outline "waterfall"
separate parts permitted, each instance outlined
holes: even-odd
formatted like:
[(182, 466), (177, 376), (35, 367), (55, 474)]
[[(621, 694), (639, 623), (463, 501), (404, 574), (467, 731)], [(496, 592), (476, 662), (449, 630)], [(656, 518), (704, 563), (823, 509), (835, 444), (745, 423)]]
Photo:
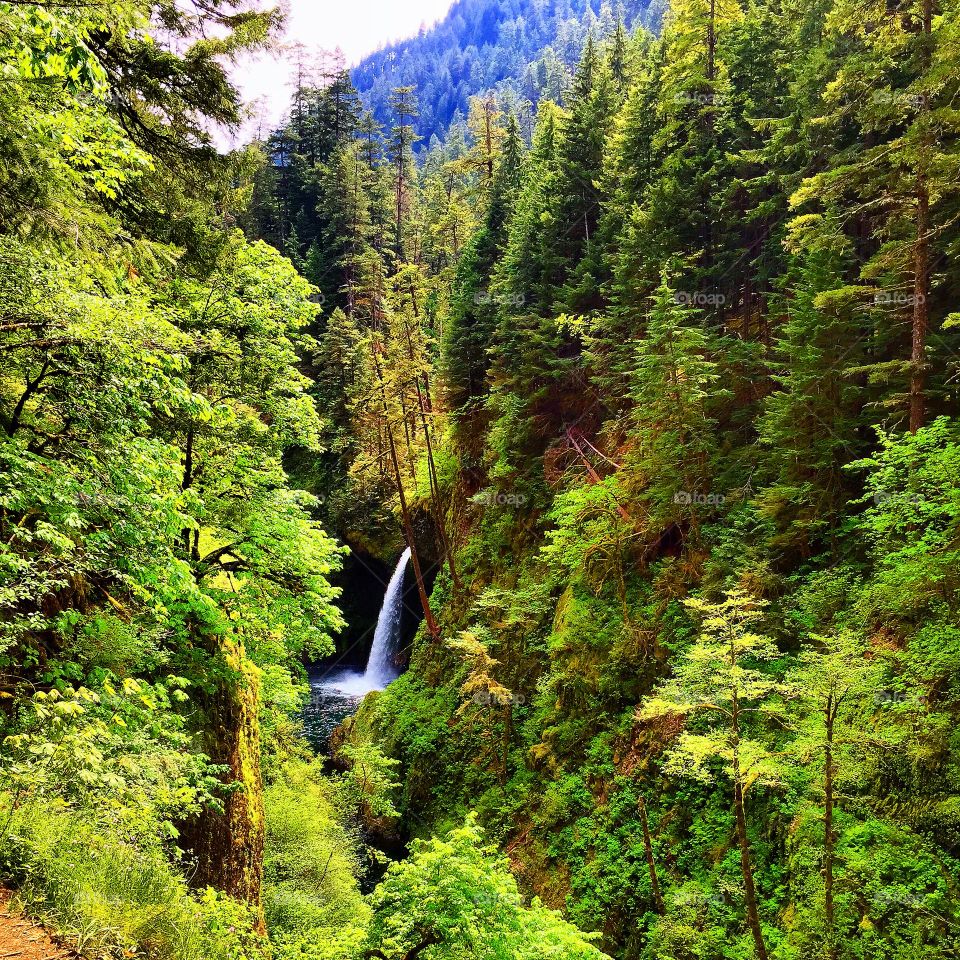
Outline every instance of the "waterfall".
[(404, 578), (411, 551), (409, 546), (402, 555), (390, 580), (379, 615), (374, 637), (364, 677), (369, 684), (369, 689), (381, 689), (398, 676), (392, 661), (399, 638), (402, 618)]
[[(411, 552), (408, 547), (402, 555), (389, 582), (380, 611), (371, 648), (364, 673), (350, 669), (320, 678), (314, 687), (337, 700), (358, 700), (371, 691), (381, 690), (399, 675), (393, 664), (399, 641), (402, 622), (404, 577)], [(343, 719), (344, 713), (340, 713), (338, 722)]]

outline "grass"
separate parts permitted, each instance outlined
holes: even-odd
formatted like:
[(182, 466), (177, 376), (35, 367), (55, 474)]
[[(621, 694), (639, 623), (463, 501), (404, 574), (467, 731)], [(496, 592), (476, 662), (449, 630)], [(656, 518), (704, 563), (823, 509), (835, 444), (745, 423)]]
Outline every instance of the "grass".
[[(266, 942), (254, 933), (254, 918), (247, 907), (211, 891), (191, 892), (184, 876), (158, 846), (126, 837), (105, 819), (92, 820), (69, 810), (30, 805), (15, 812), (0, 846), (0, 872), (16, 889), (18, 898), (29, 914), (57, 931), (86, 956), (127, 958), (135, 954), (161, 960), (241, 960), (265, 955)], [(6, 823), (10, 812), (0, 802), (0, 823)]]

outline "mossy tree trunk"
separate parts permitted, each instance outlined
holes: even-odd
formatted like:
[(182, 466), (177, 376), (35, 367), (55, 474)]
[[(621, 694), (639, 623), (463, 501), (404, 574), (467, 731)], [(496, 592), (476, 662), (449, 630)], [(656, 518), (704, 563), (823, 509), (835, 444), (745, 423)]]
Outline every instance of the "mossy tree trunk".
[(211, 887), (250, 904), (260, 913), (263, 854), (265, 833), (258, 719), (259, 691), (259, 670), (244, 657), (243, 649), (228, 641), (221, 651), (228, 672), (203, 707), (202, 747), (214, 762), (229, 767), (221, 778), (231, 788), (223, 799), (223, 812), (209, 808), (182, 827), (180, 846), (194, 858), (195, 869), (190, 882), (197, 887)]

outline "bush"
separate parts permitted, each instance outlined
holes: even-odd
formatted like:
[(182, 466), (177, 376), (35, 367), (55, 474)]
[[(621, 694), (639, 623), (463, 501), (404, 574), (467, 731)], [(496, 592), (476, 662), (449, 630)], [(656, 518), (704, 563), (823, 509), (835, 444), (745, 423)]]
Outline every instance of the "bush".
[(253, 960), (267, 955), (267, 941), (256, 933), (256, 918), (248, 906), (209, 890), (193, 896), (180, 872), (170, 863), (160, 846), (128, 839), (115, 824), (66, 810), (31, 804), (12, 813), (0, 798), (0, 824), (10, 824), (0, 856), (0, 871), (15, 884), (27, 911), (58, 931), (84, 955), (124, 957), (134, 952), (158, 960)]
[(584, 934), (536, 899), (526, 907), (506, 859), (488, 844), (474, 817), (470, 815), (463, 826), (449, 832), (446, 837), (414, 842), (409, 859), (392, 864), (371, 898), (375, 913), (367, 948), (390, 960), (422, 954), (432, 960), (540, 960), (604, 960), (605, 956), (593, 944), (594, 935)]
[(266, 838), (263, 899), (268, 930), (279, 957), (336, 958), (350, 956), (355, 946), (363, 941), (370, 914), (356, 882), (357, 861), (356, 844), (340, 824), (331, 785), (322, 778), (317, 765), (291, 761), (284, 766), (281, 776), (265, 790)]

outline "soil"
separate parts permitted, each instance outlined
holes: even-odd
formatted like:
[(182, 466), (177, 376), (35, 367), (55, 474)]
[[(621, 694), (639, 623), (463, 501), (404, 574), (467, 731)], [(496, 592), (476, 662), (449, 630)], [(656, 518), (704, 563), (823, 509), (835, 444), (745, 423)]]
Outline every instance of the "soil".
[(0, 960), (71, 960), (77, 955), (58, 944), (44, 928), (25, 917), (10, 906), (11, 894), (7, 891), (0, 888)]

